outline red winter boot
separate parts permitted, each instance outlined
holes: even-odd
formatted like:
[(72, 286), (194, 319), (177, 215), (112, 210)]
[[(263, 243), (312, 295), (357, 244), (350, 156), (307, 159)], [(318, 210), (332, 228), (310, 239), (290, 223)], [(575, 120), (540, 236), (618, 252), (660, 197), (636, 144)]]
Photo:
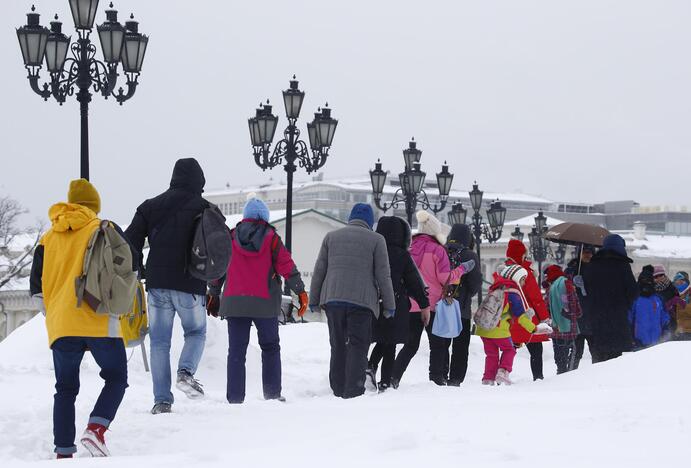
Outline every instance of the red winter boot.
[(82, 436), (81, 441), (82, 445), (88, 450), (93, 457), (108, 457), (110, 454), (106, 446), (104, 436), (107, 429), (106, 427), (100, 424), (93, 423), (89, 423), (85, 431)]
[(73, 455), (71, 454), (63, 455), (65, 454), (57, 454), (57, 459), (72, 459), (73, 457)]

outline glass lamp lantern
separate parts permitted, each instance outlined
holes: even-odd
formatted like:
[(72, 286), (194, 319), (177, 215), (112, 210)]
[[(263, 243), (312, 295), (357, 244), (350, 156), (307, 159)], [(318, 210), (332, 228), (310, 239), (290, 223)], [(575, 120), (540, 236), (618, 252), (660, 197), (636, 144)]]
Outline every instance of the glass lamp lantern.
[(122, 51), (122, 62), (123, 68), (126, 73), (139, 74), (141, 71), (149, 39), (147, 36), (138, 32), (138, 22), (133, 20), (135, 16), (131, 15), (130, 20), (125, 23), (126, 32), (124, 39), (124, 48)]
[(474, 182), (472, 191), (469, 194), (471, 205), (475, 212), (479, 212), (482, 206), (483, 196), (483, 191), (479, 190), (478, 184)]
[(421, 158), (422, 151), (417, 148), (417, 143), (413, 138), (409, 143), (409, 147), (403, 150), (404, 161), (406, 170), (411, 170), (414, 164), (420, 162)]
[(46, 49), (48, 38), (51, 32), (46, 28), (40, 25), (40, 15), (34, 11), (36, 7), (32, 6), (31, 13), (27, 13), (27, 24), (21, 27), (16, 30), (25, 67), (41, 67)]
[(62, 73), (66, 59), (71, 39), (62, 33), (62, 23), (58, 21), (58, 15), (55, 15), (55, 21), (51, 22), (51, 32), (47, 39), (45, 54), (47, 70), (51, 73), (58, 74)]
[(375, 165), (375, 169), (370, 171), (370, 175), (372, 187), (375, 198), (380, 198), (383, 192), (385, 185), (387, 177), (387, 173), (382, 169), (382, 164), (379, 159)]
[(291, 79), (289, 89), (283, 91), (283, 97), (286, 115), (289, 120), (294, 120), (298, 119), (304, 99), (305, 93), (299, 90), (298, 85), (299, 84), (294, 75), (292, 81)]
[(445, 160), (441, 172), (436, 175), (440, 198), (441, 200), (445, 200), (448, 198), (452, 185), (454, 176), (449, 171), (448, 165)]
[(98, 6), (100, 0), (69, 0), (69, 2), (73, 18), (76, 29), (81, 30), (90, 31), (93, 27)]
[(448, 215), (449, 221), (451, 225), (460, 224), (465, 224), (467, 216), (467, 210), (463, 208), (463, 203), (457, 202), (453, 204), (451, 209)]
[(102, 25), (96, 26), (99, 36), (105, 62), (110, 65), (116, 64), (121, 60), (123, 47), (125, 42), (125, 36), (126, 32), (124, 27), (119, 23), (117, 17), (118, 11), (112, 8), (114, 4), (110, 3), (110, 9), (106, 11), (106, 20)]

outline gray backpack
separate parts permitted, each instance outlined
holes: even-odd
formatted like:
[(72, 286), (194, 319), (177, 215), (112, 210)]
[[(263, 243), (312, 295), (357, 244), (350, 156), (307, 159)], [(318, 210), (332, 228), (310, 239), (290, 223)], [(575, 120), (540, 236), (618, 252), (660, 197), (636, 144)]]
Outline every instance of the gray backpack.
[(212, 205), (202, 212), (197, 218), (191, 245), (191, 252), (188, 262), (188, 272), (193, 277), (205, 281), (212, 281), (222, 277), (226, 274), (230, 260), (232, 244), (231, 233), (226, 224), (225, 218), (217, 206)]
[(109, 221), (104, 220), (90, 238), (84, 257), (82, 275), (77, 278), (75, 282), (77, 301), (77, 306), (81, 308), (82, 302), (86, 302), (97, 314), (107, 314), (115, 316), (120, 316), (128, 313), (132, 307), (137, 285), (137, 274), (132, 268), (132, 255), (129, 244), (118, 232)]
[(499, 324), (504, 309), (505, 299), (505, 294), (513, 292), (523, 296), (519, 289), (498, 287), (489, 292), (484, 298), (478, 309), (474, 312), (473, 319), (477, 326), (486, 330), (490, 330), (496, 328)]
[(505, 299), (505, 292), (503, 288), (497, 288), (488, 292), (488, 293), (483, 299), (479, 307), (475, 312), (473, 316), (473, 319), (476, 325), (482, 329), (489, 330), (496, 328), (500, 322), (503, 311)]

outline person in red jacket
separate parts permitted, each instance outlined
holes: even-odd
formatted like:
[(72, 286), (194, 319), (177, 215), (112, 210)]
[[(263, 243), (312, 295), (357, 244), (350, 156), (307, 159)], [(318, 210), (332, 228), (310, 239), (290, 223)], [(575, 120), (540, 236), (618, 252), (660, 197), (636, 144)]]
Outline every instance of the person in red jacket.
[[(526, 269), (528, 273), (523, 290), (530, 308), (536, 312), (532, 319), (534, 324), (550, 320), (549, 312), (531, 266), (531, 262), (525, 259), (527, 250), (523, 242), (511, 238), (508, 245), (506, 265), (519, 265)], [(518, 322), (514, 321), (511, 326), (511, 334), (514, 345), (519, 347), (525, 343), (530, 355), (530, 362), (534, 381), (544, 379), (543, 372), (543, 347), (542, 343), (550, 339), (545, 335), (536, 335), (528, 333)]]

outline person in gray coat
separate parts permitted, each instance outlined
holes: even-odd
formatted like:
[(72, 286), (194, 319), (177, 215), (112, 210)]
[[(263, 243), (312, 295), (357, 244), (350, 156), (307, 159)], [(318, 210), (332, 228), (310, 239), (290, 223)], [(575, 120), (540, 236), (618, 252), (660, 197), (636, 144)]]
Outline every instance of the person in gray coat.
[(373, 231), (374, 215), (370, 205), (359, 203), (354, 206), (350, 214), (348, 226), (329, 233), (324, 239), (314, 269), (310, 292), (310, 306), (313, 310), (322, 308), (326, 310), (330, 338), (331, 354), (329, 378), (331, 387), (335, 396), (345, 398), (357, 397), (364, 393), (368, 360), (367, 355), (371, 341), (372, 325), (372, 314), (378, 318), (381, 312), (388, 318), (395, 314), (395, 298), (391, 279), (387, 247), (384, 237)]

